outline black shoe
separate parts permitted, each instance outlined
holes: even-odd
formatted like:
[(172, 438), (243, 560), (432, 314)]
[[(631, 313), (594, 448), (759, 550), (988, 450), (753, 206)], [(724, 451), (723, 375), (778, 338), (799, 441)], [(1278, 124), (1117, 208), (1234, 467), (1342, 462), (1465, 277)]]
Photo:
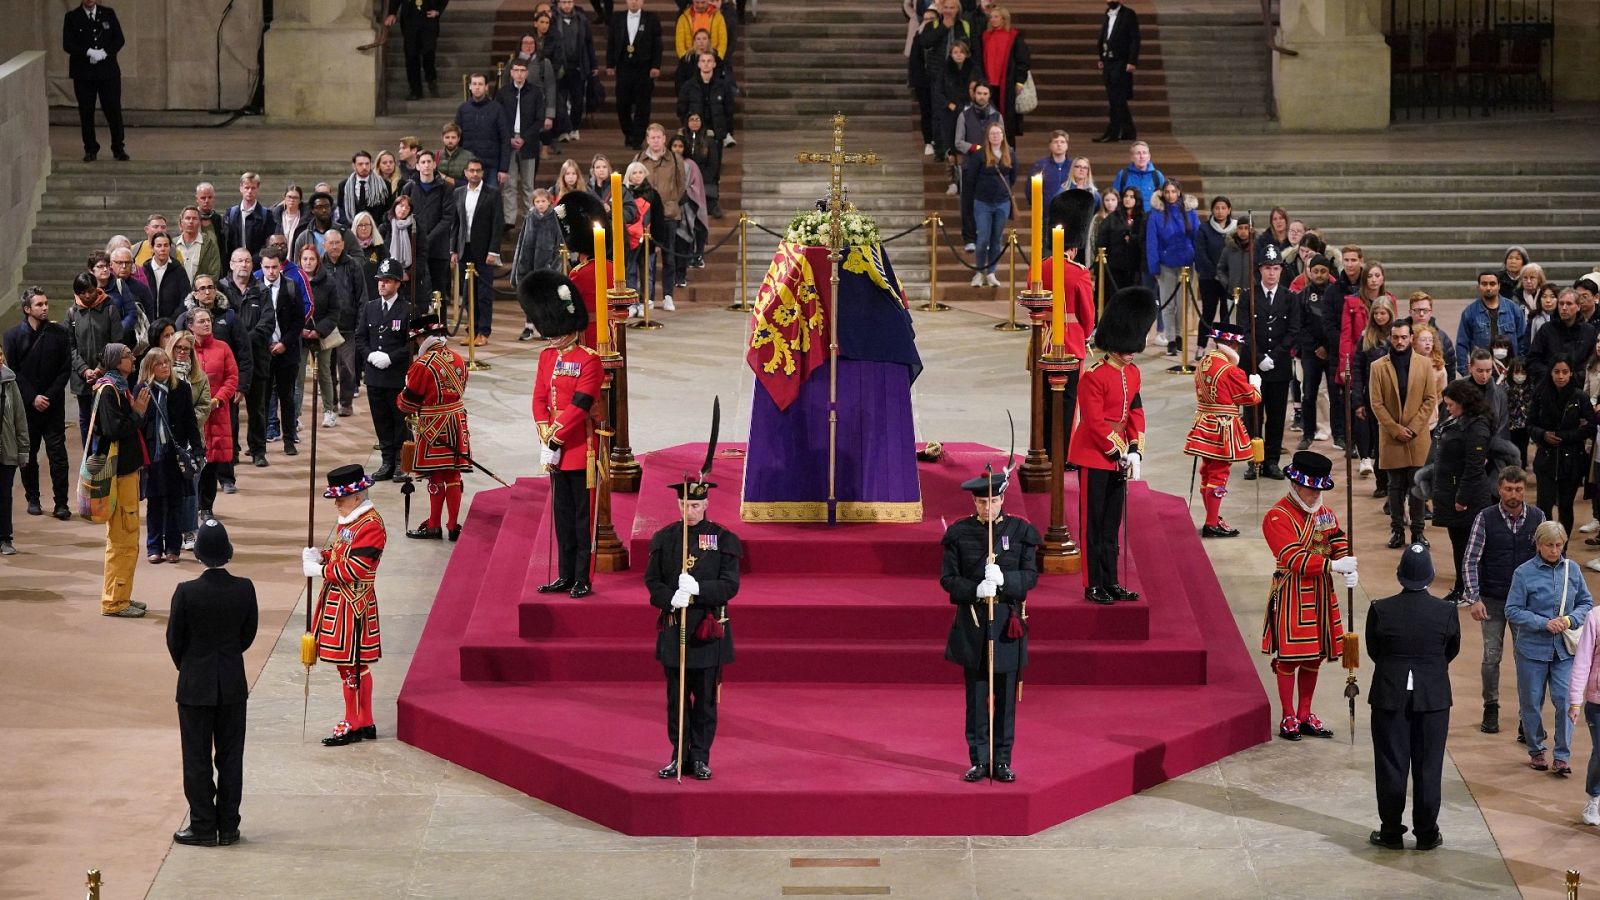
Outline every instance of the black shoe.
[(376, 740), (378, 736), (376, 726), (374, 725), (369, 725), (359, 729), (363, 740)]
[(443, 530), (438, 527), (431, 527), (423, 525), (405, 532), (406, 537), (416, 539), (438, 540), (443, 538)]
[(52, 514), (54, 518), (63, 521), (71, 520), (71, 513), (66, 505), (62, 504), (56, 505)]
[(1418, 837), (1416, 847), (1417, 851), (1429, 851), (1435, 849), (1443, 844), (1442, 833), (1436, 832), (1428, 837)]
[(698, 780), (705, 781), (711, 780), (712, 776), (712, 772), (704, 761), (694, 761), (692, 764), (693, 777)]
[(1369, 843), (1382, 848), (1392, 850), (1404, 850), (1404, 845), (1400, 837), (1386, 837), (1381, 831), (1373, 830), (1369, 836)]
[(517, 340), (520, 342), (527, 342), (533, 340), (535, 333), (534, 329), (530, 327), (525, 327), (520, 334)]
[(1488, 734), (1494, 734), (1498, 733), (1500, 729), (1498, 723), (1498, 705), (1485, 705), (1483, 712), (1482, 720), (1480, 724), (1480, 732)]
[(269, 464), (264, 454), (252, 454), (252, 462), (255, 467), (267, 467)]
[(1013, 783), (1016, 779), (1016, 775), (1009, 765), (1005, 763), (996, 764), (994, 776), (995, 780), (1005, 783)]
[(299, 454), (294, 441), (285, 441), (283, 449), (284, 454), (290, 456), (295, 456)]
[(29, 501), (27, 504), (27, 514), (35, 516), (43, 515), (43, 510), (41, 505), (36, 501)]
[(1201, 533), (1202, 537), (1227, 538), (1239, 536), (1241, 532), (1237, 529), (1229, 527), (1224, 523), (1220, 522), (1216, 525), (1207, 524), (1202, 526)]
[(1285, 476), (1278, 463), (1271, 461), (1263, 462), (1262, 475), (1267, 478), (1274, 480), (1284, 480)]
[(1278, 737), (1290, 741), (1299, 741), (1301, 738), (1298, 719), (1293, 716), (1287, 716), (1281, 719)]
[(447, 533), (447, 539), (451, 542), (455, 542), (459, 539), (462, 529), (463, 528), (459, 525), (448, 528)]
[(118, 161), (125, 162), (130, 161), (131, 157), (123, 150), (113, 150), (113, 158)]
[(1107, 143), (1115, 141), (1119, 139), (1111, 133), (1107, 132), (1092, 139), (1093, 143)]
[(982, 780), (987, 777), (987, 767), (980, 764), (975, 764), (966, 771), (962, 777), (963, 781), (970, 783), (974, 783)]
[(1166, 355), (1169, 357), (1176, 357), (1179, 353), (1180, 348), (1179, 343), (1180, 342), (1172, 341), (1167, 342)]
[(220, 831), (218, 837), (218, 846), (230, 846), (239, 842), (241, 838), (239, 830), (235, 829), (230, 831)]
[(1102, 587), (1095, 586), (1087, 589), (1085, 593), (1085, 598), (1091, 602), (1102, 605), (1109, 605), (1114, 603), (1115, 599), (1107, 589)]
[(544, 585), (538, 587), (536, 592), (543, 593), (557, 593), (569, 591), (573, 586), (573, 580), (565, 578), (557, 578), (556, 580)]
[(322, 739), (321, 744), (328, 747), (343, 746), (360, 742), (364, 739), (364, 729), (346, 729), (342, 734), (336, 733)]
[(1139, 599), (1140, 595), (1136, 592), (1127, 589), (1119, 584), (1114, 583), (1106, 588), (1107, 592), (1117, 601), (1135, 601)]
[(419, 101), (423, 99), (423, 95), (419, 92), (411, 91), (407, 93), (405, 100), (410, 101)]
[(582, 580), (574, 583), (569, 590), (569, 596), (576, 599), (588, 596), (592, 593), (592, 585), (586, 580)]
[(218, 836), (216, 832), (196, 832), (190, 828), (174, 833), (173, 840), (179, 844), (194, 846), (216, 846), (218, 842)]
[(1388, 549), (1399, 549), (1405, 544), (1403, 533), (1397, 529), (1392, 531), (1391, 536), (1387, 543)]
[(672, 779), (677, 777), (678, 768), (675, 760), (657, 771), (657, 777), (663, 779)]
[[(1374, 498), (1386, 498), (1388, 494), (1387, 486), (1383, 486), (1381, 487), (1375, 487), (1371, 495)], [(1387, 514), (1387, 502), (1385, 505), (1385, 514)]]
[(1389, 502), (1385, 501), (1381, 508), (1381, 515), (1388, 517), (1391, 515), (1391, 506)]
[(1258, 479), (1257, 468), (1255, 464), (1247, 464), (1245, 472), (1243, 476), (1244, 480), (1251, 481)]
[(1428, 547), (1431, 546), (1427, 538), (1420, 532), (1413, 532), (1411, 538), (1411, 543), (1420, 544), (1424, 547)]
[(392, 480), (395, 474), (395, 468), (393, 464), (385, 462), (371, 475), (373, 481), (380, 482)]
[(83, 159), (84, 162), (94, 162), (97, 158), (97, 152), (85, 152)]
[(1300, 722), (1298, 729), (1301, 735), (1320, 738), (1330, 738), (1334, 736), (1333, 732), (1324, 727), (1320, 720), (1313, 714), (1309, 714), (1306, 719)]

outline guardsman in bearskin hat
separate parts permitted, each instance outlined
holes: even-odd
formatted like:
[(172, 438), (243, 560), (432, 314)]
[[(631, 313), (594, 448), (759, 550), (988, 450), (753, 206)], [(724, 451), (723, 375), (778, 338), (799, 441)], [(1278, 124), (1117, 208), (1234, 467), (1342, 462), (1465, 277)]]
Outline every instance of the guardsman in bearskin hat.
[[(1094, 280), (1088, 264), (1096, 201), (1092, 191), (1064, 191), (1053, 199), (1049, 206), (1049, 227), (1062, 226), (1065, 269), (1064, 293), (1065, 307), (1073, 318), (1066, 321), (1063, 345), (1076, 359), (1085, 360), (1087, 351), (1086, 337), (1094, 331), (1097, 313)], [(1068, 373), (1063, 403), (1070, 416), (1075, 406), (1080, 374), (1076, 370)], [(1054, 259), (1053, 255), (1040, 262), (1044, 289), (1054, 290)], [(1052, 433), (1053, 404), (1045, 403), (1045, 435)], [(1068, 422), (1065, 447), (1070, 456), (1071, 426)]]
[(591, 543), (589, 521), (591, 506), (588, 492), (593, 483), (598, 442), (592, 417), (605, 377), (599, 354), (580, 340), (591, 319), (578, 286), (558, 272), (534, 271), (519, 286), (519, 299), (526, 317), (549, 343), (540, 353), (531, 404), (541, 443), (540, 464), (551, 476), (551, 500), (558, 551), (558, 578), (537, 588), (542, 593), (568, 592), (575, 599), (592, 593), (590, 578)]
[(333, 500), (338, 515), (337, 526), (328, 549), (307, 548), (302, 552), (305, 577), (322, 577), (323, 586), (314, 620), (319, 659), (336, 665), (342, 681), (345, 706), (344, 717), (322, 742), (326, 746), (339, 746), (378, 738), (372, 711), (372, 681), (369, 667), (382, 656), (375, 577), (386, 542), (385, 524), (367, 496), (373, 482), (358, 464), (350, 464), (329, 471), (324, 496)]
[(1126, 504), (1126, 481), (1139, 479), (1144, 443), (1145, 420), (1140, 391), (1140, 373), (1133, 360), (1145, 345), (1146, 336), (1157, 315), (1156, 295), (1145, 287), (1124, 288), (1109, 298), (1094, 334), (1095, 345), (1102, 355), (1083, 372), (1079, 383), (1073, 439), (1067, 460), (1080, 468), (1080, 539), (1085, 562), (1086, 599), (1099, 604), (1137, 600), (1139, 595), (1118, 582), (1119, 535)]
[[(963, 666), (965, 689), (965, 732), (971, 766), (962, 778), (972, 783), (988, 776), (1005, 783), (1016, 780), (1011, 767), (1017, 688), (1027, 659), (1026, 596), (1039, 580), (1036, 553), (1041, 541), (1040, 533), (1024, 518), (1002, 514), (1010, 475), (986, 471), (960, 486), (974, 496), (975, 514), (949, 525), (942, 540), (943, 556), (940, 584), (957, 610), (947, 641), (945, 659)], [(993, 680), (992, 771), (988, 707), (991, 647)], [(991, 599), (994, 605), (992, 622), (988, 611)]]
[(734, 644), (725, 606), (738, 593), (741, 541), (731, 530), (706, 518), (710, 490), (717, 486), (700, 476), (687, 476), (683, 482), (669, 486), (677, 495), (683, 519), (664, 526), (652, 536), (644, 578), (651, 604), (659, 610), (656, 655), (664, 668), (667, 688), (667, 729), (674, 752), (672, 761), (656, 773), (663, 779), (678, 777), (678, 701), (680, 628), (687, 633), (684, 661), (684, 736), (688, 743), (682, 758), (688, 774), (699, 780), (710, 780), (709, 757), (716, 730), (721, 667), (734, 661)]
[(569, 272), (569, 277), (577, 286), (587, 312), (587, 325), (584, 330), (583, 345), (590, 347), (597, 347), (596, 303), (593, 267), (594, 247), (593, 226), (597, 223), (609, 229), (610, 221), (600, 200), (587, 191), (568, 191), (554, 206), (566, 245), (569, 251), (578, 255), (580, 263)]
[(1226, 496), (1231, 464), (1251, 459), (1251, 443), (1243, 420), (1241, 406), (1260, 404), (1261, 375), (1245, 375), (1239, 364), (1239, 348), (1244, 336), (1239, 327), (1223, 322), (1216, 325), (1206, 333), (1211, 345), (1194, 373), (1197, 402), (1194, 422), (1187, 436), (1184, 453), (1198, 458), (1200, 486), (1206, 517), (1200, 533), (1205, 537), (1234, 537), (1241, 532), (1227, 525), (1220, 515), (1221, 499)]
[[(1288, 493), (1268, 510), (1263, 521), (1263, 535), (1276, 560), (1260, 651), (1272, 655), (1282, 710), (1279, 737), (1298, 741), (1302, 735), (1327, 738), (1333, 735), (1310, 709), (1321, 660), (1339, 660), (1344, 630), (1332, 575), (1342, 575), (1345, 588), (1355, 588), (1357, 581), (1357, 560), (1334, 512), (1322, 503), (1323, 492), (1334, 488), (1331, 460), (1313, 451), (1298, 451), (1285, 474), (1290, 483)], [(1298, 703), (1294, 702), (1298, 680)]]
[(460, 536), (459, 515), (463, 490), (461, 472), (471, 469), (468, 418), (463, 398), (468, 375), (465, 360), (448, 346), (447, 331), (437, 315), (431, 314), (412, 319), (408, 329), (408, 338), (417, 343), (416, 354), (406, 374), (406, 385), (397, 401), (398, 409), (414, 417), (414, 452), (411, 470), (427, 476), (430, 508), (428, 519), (419, 527), (406, 532), (407, 538), (440, 539), (445, 533), (441, 520), (443, 511), (448, 506), (448, 537), (453, 542)]

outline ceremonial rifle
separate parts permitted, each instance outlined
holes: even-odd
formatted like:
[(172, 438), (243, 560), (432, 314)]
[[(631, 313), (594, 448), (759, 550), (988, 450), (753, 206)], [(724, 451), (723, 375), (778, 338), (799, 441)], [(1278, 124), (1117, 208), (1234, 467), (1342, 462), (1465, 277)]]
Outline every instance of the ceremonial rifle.
[[(679, 636), (676, 737), (676, 760), (677, 781), (681, 784), (684, 753), (684, 740), (687, 640), (687, 606), (679, 611)], [(720, 423), (720, 397), (714, 397), (711, 431), (707, 446), (707, 453), (700, 471), (693, 481), (703, 482), (711, 470), (715, 455)], [(688, 494), (691, 477), (686, 473), (683, 480), (684, 486), (680, 495), (680, 514), (682, 526), (681, 574), (687, 574), (690, 568), (688, 542), (689, 528), (687, 513)]]
[[(1360, 646), (1359, 635), (1354, 632), (1353, 610), (1355, 589), (1349, 586), (1346, 590), (1346, 606), (1344, 618), (1345, 632), (1342, 636), (1341, 663), (1347, 673), (1344, 695), (1348, 701), (1350, 720), (1350, 740), (1353, 747), (1356, 712), (1356, 698), (1360, 692), (1356, 674), (1360, 661)], [(1344, 529), (1347, 545), (1353, 552), (1354, 535), (1352, 451), (1348, 448), (1353, 444), (1351, 381), (1350, 364), (1348, 360), (1345, 365), (1345, 430), (1347, 445), (1345, 455), (1347, 514)]]

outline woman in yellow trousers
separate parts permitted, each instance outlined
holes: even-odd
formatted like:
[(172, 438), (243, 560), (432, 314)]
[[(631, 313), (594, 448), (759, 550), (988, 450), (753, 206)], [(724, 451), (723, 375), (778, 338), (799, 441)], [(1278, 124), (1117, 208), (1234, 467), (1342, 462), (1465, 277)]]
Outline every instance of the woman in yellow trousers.
[(113, 510), (107, 524), (107, 537), (101, 605), (103, 615), (125, 618), (138, 618), (145, 614), (146, 604), (131, 599), (133, 578), (140, 550), (140, 472), (145, 464), (145, 452), (141, 432), (150, 397), (147, 384), (130, 389), (129, 379), (135, 368), (135, 355), (125, 344), (111, 343), (104, 348), (101, 360), (103, 374), (95, 384), (94, 424), (89, 452), (109, 454), (114, 446), (117, 454), (115, 475), (112, 486)]

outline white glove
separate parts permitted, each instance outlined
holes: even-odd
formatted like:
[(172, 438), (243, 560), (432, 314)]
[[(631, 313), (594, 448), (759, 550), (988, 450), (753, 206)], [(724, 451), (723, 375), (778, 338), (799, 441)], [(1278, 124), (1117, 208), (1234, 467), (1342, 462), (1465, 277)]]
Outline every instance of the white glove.
[(87, 49), (87, 55), (92, 63), (97, 63), (107, 58), (107, 53), (103, 49), (93, 48)]
[(989, 563), (985, 566), (984, 575), (984, 579), (998, 585), (1003, 584), (1004, 578), (1003, 574), (997, 564)]
[(315, 548), (307, 547), (302, 550), (302, 561), (303, 573), (305, 577), (316, 577), (322, 574), (322, 566), (321, 551)]
[(1136, 451), (1126, 453), (1124, 458), (1127, 463), (1127, 480), (1140, 480), (1141, 476), (1142, 455)]
[(366, 362), (381, 370), (387, 369), (391, 364), (390, 356), (386, 352), (380, 351), (373, 351), (369, 353)]
[(1358, 584), (1358, 574), (1353, 571), (1343, 575), (1345, 589), (1354, 589)]
[(1275, 363), (1270, 354), (1264, 354), (1258, 366), (1260, 372), (1271, 372), (1275, 367)]
[(671, 601), (672, 608), (681, 610), (687, 607), (691, 604), (691, 595), (682, 590), (678, 590), (674, 594)]
[(1252, 388), (1258, 391), (1262, 388), (1262, 377), (1258, 374), (1250, 374), (1248, 377), (1248, 382)]
[(697, 580), (686, 572), (680, 573), (677, 589), (690, 595), (698, 595), (700, 592), (700, 587)]
[(547, 444), (540, 447), (540, 464), (541, 468), (552, 468), (559, 462), (559, 454), (557, 450), (549, 447)]
[(996, 586), (993, 581), (983, 580), (977, 583), (975, 592), (978, 599), (983, 600), (989, 599), (996, 596)]
[(1349, 574), (1357, 572), (1357, 558), (1354, 556), (1348, 556), (1334, 560), (1329, 564), (1329, 568), (1332, 572), (1340, 574)]

